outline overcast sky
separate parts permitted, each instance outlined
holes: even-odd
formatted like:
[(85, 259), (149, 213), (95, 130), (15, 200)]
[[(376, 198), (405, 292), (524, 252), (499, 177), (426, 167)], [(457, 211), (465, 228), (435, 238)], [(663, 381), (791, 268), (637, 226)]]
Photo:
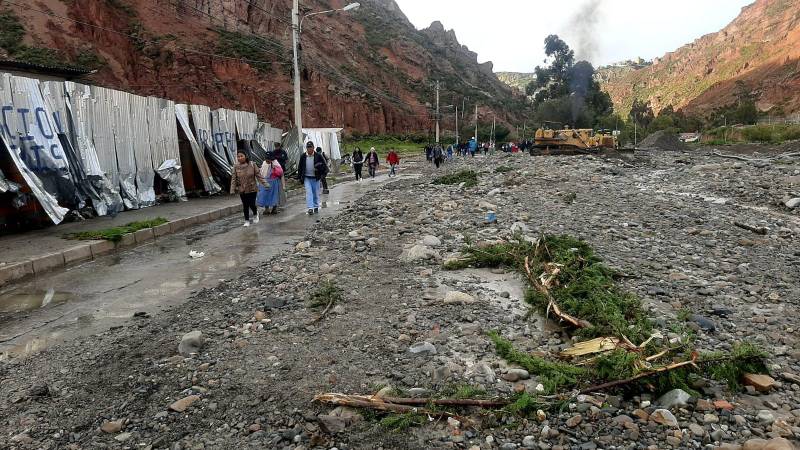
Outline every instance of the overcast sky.
[[(478, 0), (395, 0), (417, 28), (427, 28), (433, 20), (440, 20), (447, 29), (455, 29), (459, 41), (478, 53), (479, 62), (493, 61), (495, 71), (531, 72), (544, 59), (543, 40), (548, 34), (558, 34), (573, 48), (583, 47), (584, 56), (596, 66), (638, 57), (651, 59), (678, 48), (705, 34), (720, 30), (737, 16), (743, 6), (753, 3), (752, 0)], [(596, 7), (595, 14), (580, 13)], [(587, 30), (582, 37), (573, 30)]]

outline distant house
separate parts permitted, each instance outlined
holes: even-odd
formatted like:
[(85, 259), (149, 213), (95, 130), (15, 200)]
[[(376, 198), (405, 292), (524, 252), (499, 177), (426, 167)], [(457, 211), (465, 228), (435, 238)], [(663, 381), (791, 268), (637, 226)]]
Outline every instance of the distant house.
[(5, 73), (9, 73), (16, 76), (20, 76), (37, 79), (41, 81), (70, 81), (79, 79), (91, 73), (91, 71), (67, 66), (55, 66), (38, 64), (5, 59), (0, 59), (0, 72)]

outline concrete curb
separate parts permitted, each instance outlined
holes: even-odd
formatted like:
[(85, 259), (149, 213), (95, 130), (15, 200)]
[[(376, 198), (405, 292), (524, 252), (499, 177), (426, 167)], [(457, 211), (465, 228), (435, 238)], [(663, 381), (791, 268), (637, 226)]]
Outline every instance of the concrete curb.
[(27, 277), (39, 275), (55, 269), (86, 261), (92, 260), (111, 253), (132, 248), (181, 231), (192, 226), (209, 223), (241, 212), (241, 207), (237, 205), (224, 207), (192, 216), (173, 220), (157, 227), (138, 231), (123, 236), (122, 240), (116, 243), (109, 241), (91, 241), (72, 247), (60, 252), (38, 256), (22, 262), (0, 266), (0, 287), (11, 282), (20, 280)]

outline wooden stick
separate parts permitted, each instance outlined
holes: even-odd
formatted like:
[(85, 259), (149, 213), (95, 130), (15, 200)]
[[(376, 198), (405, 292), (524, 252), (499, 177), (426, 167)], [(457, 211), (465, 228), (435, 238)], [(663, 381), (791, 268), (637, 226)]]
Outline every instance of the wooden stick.
[(739, 222), (734, 222), (734, 225), (738, 227), (752, 232), (761, 235), (767, 235), (768, 231), (767, 228), (763, 227), (757, 227)]
[(320, 394), (314, 397), (313, 401), (341, 406), (357, 407), (397, 413), (403, 413), (424, 414), (433, 417), (441, 418), (444, 417), (452, 417), (465, 424), (472, 422), (467, 418), (463, 417), (444, 411), (431, 411), (427, 409), (412, 406), (390, 403), (384, 401), (380, 397), (372, 396), (351, 395), (330, 393), (328, 394)]
[(640, 379), (646, 378), (661, 373), (670, 371), (687, 366), (696, 366), (695, 361), (695, 357), (691, 360), (659, 368), (653, 371), (645, 372), (630, 378), (621, 380), (617, 380), (586, 388), (580, 391), (580, 394), (586, 394), (619, 386), (631, 383)]
[(325, 316), (333, 304), (334, 302), (334, 298), (331, 298), (328, 303), (328, 304), (320, 316), (313, 320), (308, 323), (309, 325), (314, 324), (322, 320)]
[(422, 398), (406, 398), (384, 397), (383, 400), (388, 403), (403, 405), (419, 405), (424, 406), (430, 404), (440, 406), (471, 406), (485, 408), (492, 408), (506, 406), (511, 402), (507, 400), (492, 400), (470, 399), (444, 399)]

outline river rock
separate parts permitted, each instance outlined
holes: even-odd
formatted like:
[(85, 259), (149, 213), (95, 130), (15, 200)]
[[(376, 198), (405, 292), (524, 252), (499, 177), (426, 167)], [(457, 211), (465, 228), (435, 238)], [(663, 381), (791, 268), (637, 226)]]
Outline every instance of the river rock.
[(471, 304), (475, 302), (475, 298), (468, 294), (463, 292), (457, 291), (449, 291), (445, 296), (444, 300), (444, 304)]
[(666, 409), (678, 408), (687, 406), (689, 400), (692, 396), (687, 393), (681, 389), (673, 389), (660, 397), (657, 401), (658, 405)]
[(187, 357), (194, 353), (197, 354), (204, 344), (204, 338), (202, 332), (198, 330), (195, 330), (185, 334), (182, 338), (178, 348), (180, 354)]
[(795, 450), (795, 448), (790, 441), (784, 438), (775, 438), (770, 440), (758, 439), (751, 439), (744, 443), (741, 450)]
[(437, 350), (435, 346), (429, 342), (423, 341), (424, 342), (419, 342), (413, 345), (409, 348), (409, 352), (413, 354), (436, 354)]
[(651, 415), (650, 413), (649, 419), (659, 424), (670, 427), (677, 428), (679, 424), (677, 420), (673, 414), (669, 410), (663, 409), (656, 409)]
[(200, 400), (200, 396), (196, 395), (190, 395), (174, 402), (170, 405), (169, 405), (168, 409), (175, 412), (183, 412), (187, 410), (192, 404), (199, 400)]

